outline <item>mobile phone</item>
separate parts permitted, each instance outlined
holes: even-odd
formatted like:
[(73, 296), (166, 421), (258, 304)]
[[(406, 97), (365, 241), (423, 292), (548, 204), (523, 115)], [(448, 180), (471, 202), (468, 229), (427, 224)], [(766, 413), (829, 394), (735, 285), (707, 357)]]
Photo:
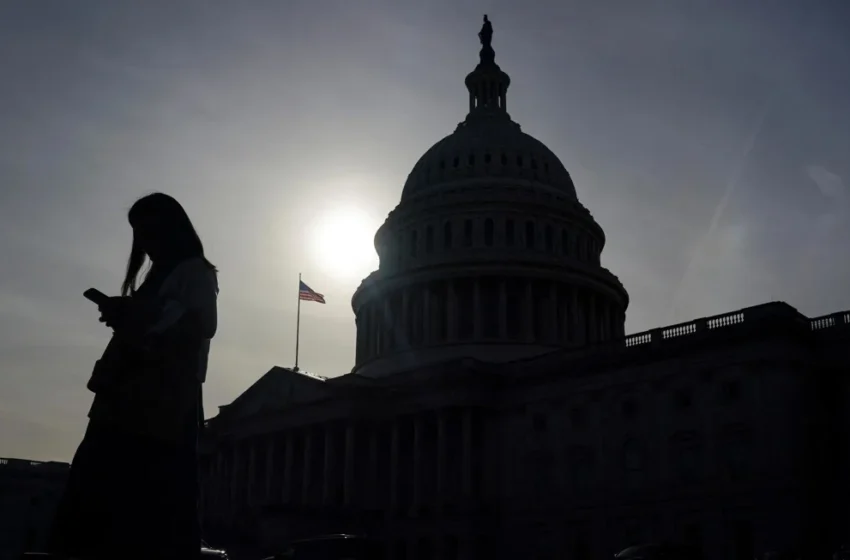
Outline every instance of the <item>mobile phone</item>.
[(110, 297), (97, 290), (92, 287), (84, 292), (83, 296), (90, 301), (100, 306), (109, 301)]

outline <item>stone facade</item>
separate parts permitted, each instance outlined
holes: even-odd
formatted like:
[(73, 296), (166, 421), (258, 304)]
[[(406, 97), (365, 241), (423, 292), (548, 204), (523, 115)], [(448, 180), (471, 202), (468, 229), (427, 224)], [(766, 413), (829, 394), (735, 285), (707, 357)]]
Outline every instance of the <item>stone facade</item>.
[(604, 558), (629, 545), (661, 539), (697, 543), (709, 559), (752, 559), (758, 551), (799, 548), (828, 551), (847, 536), (847, 481), (838, 474), (847, 466), (850, 312), (810, 320), (785, 303), (773, 303), (629, 336), (623, 331), (629, 296), (617, 278), (600, 264), (605, 233), (578, 199), (570, 175), (555, 154), (513, 122), (505, 109), (510, 78), (497, 66), (488, 42), (476, 69), (466, 78), (470, 112), (457, 129), (426, 152), (409, 175), (399, 203), (375, 236), (380, 265), (359, 287), (351, 300), (357, 326), (356, 360), (351, 373), (327, 379), (275, 367), (207, 424), (203, 470), (203, 513), (209, 531), (242, 532), (274, 549), (289, 539), (333, 532), (367, 533), (383, 541), (391, 559), (523, 557), (589, 559)]
[(53, 462), (42, 462), (9, 458), (0, 458), (0, 560), (16, 560), (26, 551), (45, 549), (54, 513), (62, 494), (70, 469), (69, 463)]
[(332, 532), (363, 532), (386, 540), (392, 558), (484, 558), (498, 551), (522, 554), (538, 546), (537, 557), (605, 558), (629, 544), (661, 539), (697, 542), (709, 558), (752, 558), (755, 552), (788, 548), (830, 550), (846, 536), (848, 484), (839, 474), (847, 467), (848, 427), (850, 312), (808, 320), (786, 304), (775, 303), (505, 365), (464, 359), (375, 379), (350, 374), (326, 380), (275, 367), (210, 423), (204, 471), (204, 517), (209, 529), (241, 528), (271, 545), (294, 537)]

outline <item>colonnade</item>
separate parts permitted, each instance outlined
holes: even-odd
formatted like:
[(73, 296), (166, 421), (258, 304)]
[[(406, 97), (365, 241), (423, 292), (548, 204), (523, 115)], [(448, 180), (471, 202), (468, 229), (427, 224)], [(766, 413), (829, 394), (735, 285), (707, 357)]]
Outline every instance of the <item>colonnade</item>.
[(482, 436), (480, 410), (447, 408), (398, 417), (389, 422), (349, 420), (297, 427), (281, 432), (252, 436), (227, 445), (222, 443), (207, 464), (204, 476), (204, 509), (208, 515), (226, 518), (244, 507), (272, 503), (321, 508), (350, 508), (362, 511), (380, 511), (393, 515), (442, 510), (445, 506), (454, 506), (480, 495), (482, 488), (481, 466)]
[(508, 279), (492, 277), (460, 278), (406, 286), (365, 304), (357, 313), (357, 364), (363, 363), (391, 351), (447, 343), (476, 342), (502, 342), (535, 343), (550, 345), (579, 345), (618, 338), (624, 335), (625, 311), (617, 302), (590, 289), (553, 281), (524, 278)]

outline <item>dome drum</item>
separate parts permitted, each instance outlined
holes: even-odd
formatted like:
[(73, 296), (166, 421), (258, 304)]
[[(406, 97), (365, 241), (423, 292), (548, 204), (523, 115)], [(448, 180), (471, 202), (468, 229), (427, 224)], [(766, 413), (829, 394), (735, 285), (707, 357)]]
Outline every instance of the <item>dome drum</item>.
[(438, 264), (456, 262), (460, 259), (490, 260), (496, 259), (506, 264), (516, 261), (547, 262), (554, 266), (570, 265), (575, 262), (598, 266), (605, 241), (604, 233), (588, 214), (572, 216), (568, 213), (551, 212), (551, 208), (541, 208), (547, 214), (538, 214), (517, 204), (512, 205), (505, 204), (487, 205), (482, 209), (454, 207), (430, 214), (396, 215), (387, 220), (376, 236), (376, 247), (383, 270), (395, 273)]
[(578, 199), (570, 174), (552, 150), (522, 130), (506, 112), (506, 93), (511, 79), (495, 63), (490, 41), (492, 29), (482, 29), (481, 62), (465, 80), (470, 96), (469, 114), (453, 133), (436, 143), (420, 158), (406, 180), (399, 205), (390, 214), (374, 238), (380, 267), (361, 284), (352, 299), (357, 325), (356, 373), (368, 376), (383, 376), (436, 361), (465, 358), (494, 362), (512, 361), (557, 350), (623, 338), (628, 295), (618, 279), (600, 264), (606, 234)]
[[(623, 337), (623, 323), (627, 301), (621, 286), (601, 286), (533, 275), (514, 276), (501, 269), (489, 272), (405, 283), (380, 282), (361, 295), (356, 316), (358, 330), (355, 371), (365, 375), (378, 375), (397, 366), (398, 356), (415, 351), (421, 354), (426, 349), (443, 348), (437, 353), (446, 358), (474, 357), (483, 361), (492, 361), (497, 354), (512, 359)], [(511, 352), (493, 350), (496, 346), (514, 348)], [(622, 297), (612, 297), (619, 288)]]

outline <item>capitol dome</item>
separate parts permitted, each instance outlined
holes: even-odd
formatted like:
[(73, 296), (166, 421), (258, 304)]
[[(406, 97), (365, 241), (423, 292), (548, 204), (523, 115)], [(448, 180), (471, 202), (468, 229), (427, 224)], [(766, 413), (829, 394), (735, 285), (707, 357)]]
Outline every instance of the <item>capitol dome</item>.
[(503, 113), (501, 118), (472, 118), (459, 124), (455, 132), (439, 141), (422, 156), (409, 175), (402, 193), (402, 200), (407, 200), (416, 196), (433, 194), (434, 189), (449, 188), (455, 183), (466, 182), (476, 178), (491, 181), (522, 183), (557, 192), (576, 200), (575, 188), (568, 172), (555, 154), (540, 141), (521, 131), (520, 126)]
[(382, 376), (443, 361), (466, 358), (492, 362), (504, 362), (623, 337), (628, 295), (618, 279), (599, 263), (606, 235), (578, 199), (571, 177), (557, 156), (542, 143), (524, 132), (507, 112), (508, 75), (497, 65), (491, 44), (492, 28), (485, 15), (479, 65), (465, 78), (470, 111), (454, 132), (429, 148), (414, 166), (405, 183), (399, 203), (376, 233), (375, 244), (380, 260), (379, 268), (363, 281), (351, 299), (357, 326), (356, 374)]

